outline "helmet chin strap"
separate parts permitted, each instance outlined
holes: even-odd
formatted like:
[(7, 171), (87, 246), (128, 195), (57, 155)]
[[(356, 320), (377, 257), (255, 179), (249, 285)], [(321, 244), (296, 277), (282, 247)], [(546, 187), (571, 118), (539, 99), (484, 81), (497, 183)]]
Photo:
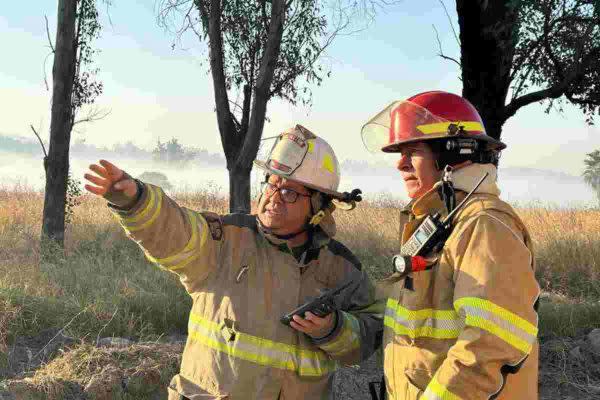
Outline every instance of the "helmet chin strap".
[(271, 234), (277, 238), (283, 240), (289, 240), (305, 232), (307, 232), (307, 228), (306, 230), (304, 226), (302, 229), (296, 232), (288, 234), (283, 235), (279, 235), (274, 233), (271, 231), (270, 234)]
[(258, 221), (262, 230), (266, 233), (273, 236), (278, 239), (283, 240), (289, 240), (305, 232), (309, 232), (311, 228), (311, 226), (309, 223), (305, 223), (301, 228), (301, 229), (295, 232), (281, 235), (273, 232), (272, 228), (266, 227), (258, 217), (257, 219)]

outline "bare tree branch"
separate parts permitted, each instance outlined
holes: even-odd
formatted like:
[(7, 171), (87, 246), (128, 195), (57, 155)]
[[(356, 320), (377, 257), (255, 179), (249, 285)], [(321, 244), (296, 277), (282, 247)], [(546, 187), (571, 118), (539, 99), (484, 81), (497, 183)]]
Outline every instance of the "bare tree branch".
[[(220, 134), (226, 157), (231, 157), (233, 145), (230, 140), (228, 133), (235, 129), (229, 104), (226, 81), (224, 70), (223, 49), (221, 30), (221, 0), (211, 0), (208, 31), (210, 54), (210, 63), (214, 89), (215, 99), (217, 106), (217, 118)], [(228, 167), (232, 160), (228, 159)]]
[(83, 118), (78, 119), (74, 120), (73, 125), (74, 126), (82, 123), (93, 122), (106, 118), (112, 111), (108, 109), (104, 109), (93, 107), (88, 112)]
[(110, 26), (114, 28), (114, 26), (109, 10), (110, 4), (111, 6), (111, 2), (112, 1), (109, 0), (105, 1), (106, 9), (106, 13)]
[(45, 147), (41, 138), (33, 126), (30, 123), (30, 127), (34, 133), (38, 140), (42, 148), (44, 154), (43, 161), (43, 165), (44, 171), (47, 177), (48, 171), (48, 167), (49, 159)]
[(55, 53), (51, 52), (46, 55), (46, 56), (43, 63), (43, 76), (45, 86), (47, 91), (50, 91), (47, 75), (46, 68), (47, 61), (50, 56), (54, 54)]
[(43, 69), (44, 83), (47, 91), (49, 91), (50, 90), (47, 77), (46, 68), (46, 64), (49, 57), (55, 53), (55, 49), (51, 39), (49, 28), (49, 24), (48, 19), (46, 15), (44, 15), (45, 20), (45, 24), (47, 36), (48, 41), (51, 52), (48, 54), (46, 56), (43, 63)]
[(435, 32), (437, 41), (438, 42), (439, 52), (437, 55), (442, 58), (451, 61), (455, 63), (459, 66), (459, 69), (461, 67), (461, 63), (459, 61), (452, 57), (444, 55), (442, 48), (442, 46), (437, 29), (436, 29), (435, 25), (432, 25), (433, 28)]
[(49, 24), (48, 19), (46, 15), (44, 15), (46, 26), (46, 31), (49, 44), (50, 47), (52, 51), (52, 53), (55, 53), (55, 49), (52, 42), (49, 29)]
[(276, 63), (271, 60), (277, 60), (279, 55), (286, 10), (284, 0), (272, 0), (269, 33), (263, 55), (261, 61), (254, 91), (254, 99), (247, 133), (245, 136), (243, 146), (240, 152), (240, 156), (237, 161), (240, 166), (252, 165), (251, 164), (258, 150), (260, 139), (264, 125), (264, 116), (266, 112), (266, 105), (269, 98), (269, 91), (273, 78)]
[(42, 148), (44, 154), (44, 158), (47, 158), (47, 153), (45, 147), (41, 138), (33, 126), (33, 125), (30, 124), (30, 127), (33, 132), (37, 138)]
[[(356, 9), (357, 13), (361, 14), (368, 22), (369, 24), (373, 22), (377, 13), (386, 7), (402, 3), (402, 0), (362, 0), (356, 1), (356, 0), (351, 2), (350, 6)], [(339, 4), (343, 3), (343, 0), (339, 0)]]
[(449, 23), (451, 27), (453, 34), (458, 45), (460, 46), (460, 41), (453, 24), (452, 20), (445, 4), (443, 0), (439, 0), (439, 1), (441, 4), (447, 17)]

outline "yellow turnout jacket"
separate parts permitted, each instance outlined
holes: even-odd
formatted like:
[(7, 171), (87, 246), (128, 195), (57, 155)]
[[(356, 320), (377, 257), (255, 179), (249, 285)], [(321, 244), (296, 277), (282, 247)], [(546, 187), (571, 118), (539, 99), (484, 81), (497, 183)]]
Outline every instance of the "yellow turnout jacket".
[[(163, 269), (176, 273), (193, 300), (188, 327), (188, 338), (183, 355), (180, 373), (173, 378), (169, 387), (169, 399), (178, 400), (180, 395), (193, 399), (258, 399), (262, 400), (327, 399), (332, 373), (338, 364), (356, 364), (373, 352), (377, 330), (381, 331), (381, 314), (377, 314), (374, 306), (375, 290), (356, 258), (340, 243), (317, 231), (299, 263), (285, 242), (273, 240), (259, 227), (255, 216), (242, 214), (222, 216), (208, 212), (197, 212), (180, 207), (159, 188), (145, 183), (142, 198), (131, 211), (114, 211), (128, 235), (140, 245), (148, 258)], [(337, 312), (335, 329), (326, 337), (316, 340), (280, 323), (279, 318), (307, 300), (320, 294), (319, 290), (338, 286), (351, 277), (357, 284), (340, 296), (341, 310)]]
[[(538, 340), (538, 317), (534, 306), (540, 292), (534, 274), (534, 259), (530, 237), (523, 223), (512, 208), (498, 198), (499, 191), (496, 185), (496, 168), (490, 164), (474, 164), (454, 171), (453, 178), (458, 203), (471, 190), (486, 171), (491, 174), (454, 219), (453, 230), (437, 258), (432, 269), (411, 274), (406, 278), (392, 275), (380, 285), (387, 300), (384, 321), (384, 367), (388, 398), (395, 400), (537, 400)], [(440, 211), (443, 216), (448, 215), (436, 187), (406, 207), (402, 213), (402, 244), (406, 241), (426, 216)]]

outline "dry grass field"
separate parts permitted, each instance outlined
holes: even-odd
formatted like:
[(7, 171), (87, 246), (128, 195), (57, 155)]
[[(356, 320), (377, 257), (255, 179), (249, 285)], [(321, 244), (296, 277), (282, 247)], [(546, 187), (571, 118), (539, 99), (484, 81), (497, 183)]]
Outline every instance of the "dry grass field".
[[(175, 276), (160, 270), (147, 262), (136, 244), (126, 238), (102, 200), (83, 195), (75, 210), (73, 220), (68, 226), (66, 238), (66, 257), (40, 267), (39, 239), (43, 195), (23, 187), (0, 188), (0, 372), (3, 364), (3, 353), (18, 337), (33, 336), (49, 328), (64, 328), (64, 333), (86, 343), (93, 343), (98, 337), (115, 336), (151, 341), (172, 334), (185, 332), (190, 301)], [(575, 337), (600, 325), (600, 210), (565, 210), (537, 207), (519, 208), (518, 212), (529, 227), (534, 240), (538, 268), (537, 275), (544, 292), (541, 311), (540, 334), (541, 338)], [(337, 238), (355, 252), (371, 275), (376, 279), (386, 276), (389, 257), (397, 252), (399, 205), (382, 199), (371, 203), (363, 203), (353, 212), (335, 211), (339, 234)], [(226, 213), (227, 203), (214, 192), (180, 193), (175, 196), (179, 203), (191, 208)]]

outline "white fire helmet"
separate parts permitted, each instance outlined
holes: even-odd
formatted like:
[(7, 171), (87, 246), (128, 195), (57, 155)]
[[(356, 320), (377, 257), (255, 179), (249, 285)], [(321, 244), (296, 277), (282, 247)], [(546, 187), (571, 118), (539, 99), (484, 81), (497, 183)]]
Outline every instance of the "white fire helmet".
[(265, 161), (254, 160), (254, 164), (269, 174), (273, 174), (299, 183), (311, 189), (325, 193), (339, 200), (345, 199), (348, 195), (338, 191), (340, 179), (340, 168), (337, 158), (330, 145), (324, 140), (320, 138), (301, 125), (296, 126), (280, 134), (268, 155)]

